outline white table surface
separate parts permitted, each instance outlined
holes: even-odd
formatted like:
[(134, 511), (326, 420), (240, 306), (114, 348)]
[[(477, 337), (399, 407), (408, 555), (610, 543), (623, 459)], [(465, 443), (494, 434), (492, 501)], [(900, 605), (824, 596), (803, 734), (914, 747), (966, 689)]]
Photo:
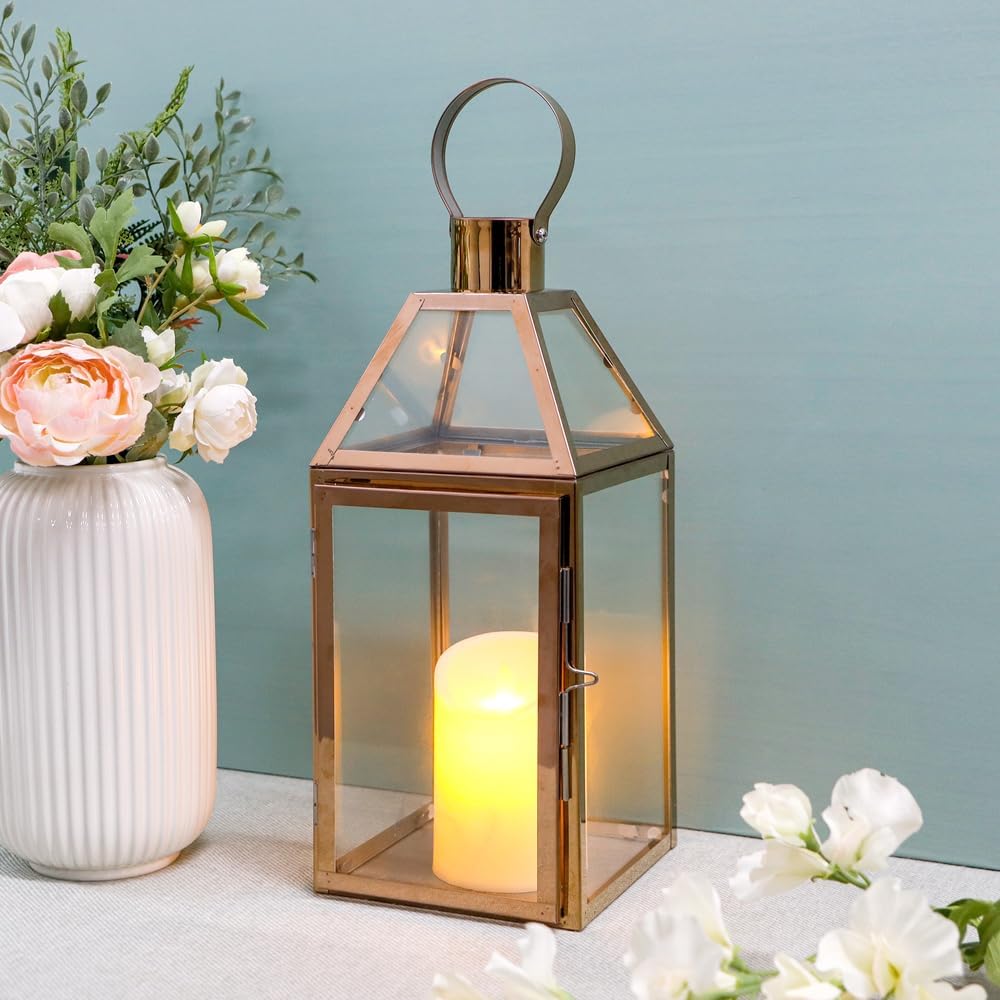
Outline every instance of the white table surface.
[[(311, 890), (311, 784), (300, 780), (221, 771), (216, 811), (207, 832), (173, 866), (159, 873), (119, 883), (81, 884), (54, 882), (35, 875), (24, 863), (0, 850), (0, 1000), (284, 1000), (426, 998), (435, 970), (463, 971), (484, 989), (490, 981), (480, 973), (494, 947), (514, 957), (519, 927), (317, 896)], [(634, 919), (658, 903), (660, 889), (683, 870), (701, 871), (711, 877), (722, 895), (731, 934), (750, 963), (765, 964), (779, 948), (801, 956), (812, 952), (823, 931), (840, 925), (856, 890), (832, 884), (809, 885), (792, 894), (740, 905), (730, 895), (727, 881), (739, 856), (754, 848), (752, 840), (681, 830), (678, 847), (583, 932), (559, 932), (557, 970), (562, 985), (580, 1000), (615, 1000), (629, 996), (621, 959)], [(892, 870), (937, 905), (965, 895), (1000, 897), (1000, 872), (897, 859)]]

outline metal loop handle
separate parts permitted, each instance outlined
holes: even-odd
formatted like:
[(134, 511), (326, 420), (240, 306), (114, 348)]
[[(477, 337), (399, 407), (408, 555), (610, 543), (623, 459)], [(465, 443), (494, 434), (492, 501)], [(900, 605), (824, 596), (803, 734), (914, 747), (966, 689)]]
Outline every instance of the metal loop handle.
[(447, 141), (452, 127), (461, 110), (477, 95), (497, 85), (510, 83), (526, 87), (544, 100), (557, 119), (561, 140), (561, 156), (557, 172), (552, 184), (532, 219), (532, 239), (540, 245), (547, 239), (550, 216), (563, 194), (570, 180), (575, 162), (575, 136), (569, 118), (556, 100), (539, 88), (514, 78), (489, 78), (473, 84), (457, 95), (445, 109), (436, 127), (432, 142), (432, 171), (438, 192), (453, 219), (464, 217), (448, 181), (445, 159)]

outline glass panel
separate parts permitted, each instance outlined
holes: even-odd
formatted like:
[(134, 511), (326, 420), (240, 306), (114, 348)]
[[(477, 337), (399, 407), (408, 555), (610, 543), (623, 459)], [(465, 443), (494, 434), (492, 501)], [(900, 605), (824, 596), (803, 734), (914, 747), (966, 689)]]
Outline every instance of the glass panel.
[(414, 453), (546, 458), (551, 456), (528, 369), (511, 312), (423, 310), (418, 313), (344, 441), (343, 448)]
[(664, 576), (662, 475), (656, 474), (583, 497), (584, 561), (584, 644), (586, 668), (599, 674), (599, 683), (585, 690), (586, 736), (586, 807), (584, 849), (584, 885), (590, 899), (620, 871), (664, 836), (667, 819), (665, 791)]
[(569, 309), (539, 313), (539, 320), (568, 424), (569, 439), (580, 454), (652, 436), (654, 432), (638, 406), (606, 362), (602, 354), (575, 312)]
[(532, 901), (538, 900), (538, 634), (539, 522), (535, 517), (344, 507), (334, 512), (335, 679), (337, 787), (335, 829), (337, 872), (440, 889), (465, 889)]
[(456, 313), (441, 311), (422, 311), (417, 314), (344, 441), (343, 447), (352, 449), (413, 450), (415, 444), (429, 433), (434, 420), (436, 403), (441, 386), (449, 344), (455, 324)]
[(432, 650), (428, 622), (430, 591), (428, 564), (428, 514), (424, 511), (343, 507), (334, 511), (335, 694), (337, 747), (336, 852), (338, 869), (350, 870), (362, 859), (363, 843), (431, 803)]

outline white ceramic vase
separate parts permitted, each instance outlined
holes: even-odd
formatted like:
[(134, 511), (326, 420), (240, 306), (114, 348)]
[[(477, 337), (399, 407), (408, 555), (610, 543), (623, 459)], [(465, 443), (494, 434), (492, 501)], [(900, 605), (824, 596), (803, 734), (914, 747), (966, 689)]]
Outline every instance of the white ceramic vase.
[(194, 480), (158, 458), (132, 464), (43, 469), (20, 465), (0, 478), (0, 843), (44, 875), (77, 880), (126, 878), (163, 868), (200, 835), (211, 814), (215, 794), (216, 724), (214, 601), (211, 529), (206, 501)]

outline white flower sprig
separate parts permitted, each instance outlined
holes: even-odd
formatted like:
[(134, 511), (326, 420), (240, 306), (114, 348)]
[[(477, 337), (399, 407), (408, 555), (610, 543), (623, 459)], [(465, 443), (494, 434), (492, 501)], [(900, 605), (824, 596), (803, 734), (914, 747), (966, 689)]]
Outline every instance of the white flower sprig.
[[(741, 817), (764, 837), (764, 848), (742, 859), (731, 886), (741, 898), (755, 898), (793, 888), (810, 879), (846, 883), (864, 891), (851, 905), (846, 926), (825, 933), (813, 955), (803, 960), (779, 951), (771, 969), (755, 970), (744, 963), (726, 927), (719, 896), (707, 879), (697, 874), (682, 875), (664, 891), (663, 903), (636, 922), (624, 960), (632, 995), (640, 1000), (727, 1000), (760, 994), (767, 1000), (985, 1000), (986, 992), (978, 983), (957, 987), (944, 980), (982, 966), (993, 981), (1000, 981), (1000, 902), (963, 899), (935, 911), (921, 893), (905, 889), (897, 878), (871, 878), (887, 866), (890, 855), (923, 824), (920, 809), (909, 790), (896, 779), (870, 768), (839, 778), (823, 817), (830, 835), (820, 843), (809, 798), (796, 786), (759, 783), (744, 797)], [(520, 967), (495, 953), (487, 968), (501, 982), (503, 1000), (573, 1000), (554, 980), (555, 937), (546, 927), (528, 925), (528, 936), (519, 943), (523, 958)], [(462, 975), (437, 975), (431, 995), (438, 1000), (486, 1000)], [(970, 927), (978, 931), (978, 940), (962, 943)]]
[(924, 823), (920, 809), (910, 791), (895, 778), (869, 768), (841, 777), (834, 786), (830, 806), (821, 814), (830, 834), (821, 844), (816, 833), (812, 807), (808, 796), (795, 785), (759, 783), (743, 797), (742, 819), (764, 837), (764, 848), (741, 859), (731, 887), (739, 899), (753, 899), (786, 891), (812, 880), (829, 880), (866, 888), (871, 884), (870, 874), (884, 870), (892, 853)]

